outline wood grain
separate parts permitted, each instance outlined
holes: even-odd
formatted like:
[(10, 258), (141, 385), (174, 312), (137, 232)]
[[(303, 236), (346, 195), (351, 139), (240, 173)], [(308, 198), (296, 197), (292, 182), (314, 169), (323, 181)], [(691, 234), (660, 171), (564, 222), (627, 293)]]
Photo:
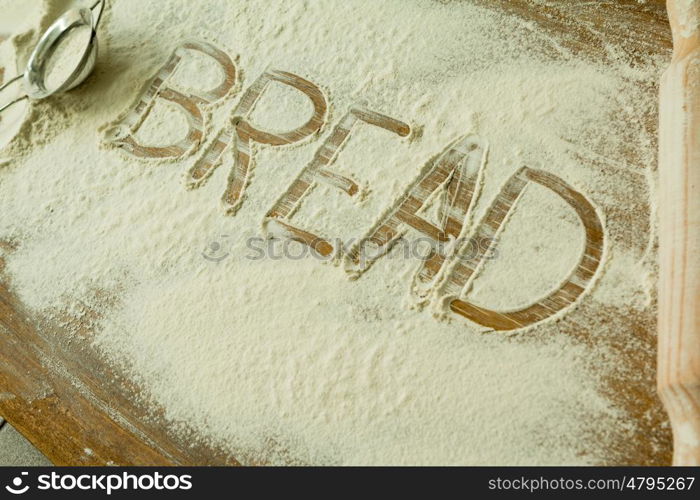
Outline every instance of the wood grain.
[(700, 3), (682, 15), (679, 1), (669, 0), (668, 5), (674, 37), (674, 50), (673, 61), (664, 76), (661, 89), (659, 186), (660, 198), (659, 254), (660, 258), (659, 313), (658, 388), (673, 425), (675, 465), (700, 465), (700, 28)]
[[(196, 421), (190, 429), (172, 429), (158, 411), (140, 400), (140, 391), (116, 367), (109, 365), (89, 343), (92, 336), (90, 318), (97, 319), (94, 311), (86, 308), (78, 337), (67, 328), (31, 314), (10, 292), (10, 277), (0, 273), (0, 413), (56, 464), (121, 465), (259, 463), (259, 459), (238, 451), (233, 457), (230, 452), (202, 443), (196, 438)], [(564, 334), (583, 342), (603, 341), (619, 356), (620, 369), (604, 382), (607, 393), (640, 422), (640, 430), (630, 434), (610, 437), (606, 432), (591, 438), (608, 440), (611, 464), (661, 465), (670, 461), (670, 447), (665, 436), (663, 414), (653, 388), (654, 361), (648, 353), (653, 351), (655, 325), (653, 313), (630, 315), (616, 308), (590, 310), (585, 302), (556, 326), (556, 331), (543, 330), (542, 335)], [(556, 38), (560, 45), (582, 57), (605, 61), (609, 56), (606, 44), (618, 47), (635, 60), (669, 56), (672, 43), (663, 1), (609, 0), (596, 2), (550, 1), (544, 5), (526, 0), (475, 0), (488, 8), (497, 8), (523, 18)], [(638, 340), (634, 347), (617, 338), (596, 339), (597, 322), (611, 324)], [(108, 294), (96, 291), (96, 296), (107, 303), (116, 299)], [(5, 253), (12, 253), (12, 243), (5, 242)], [(655, 119), (649, 119), (647, 127), (655, 130)], [(634, 215), (627, 215), (631, 227), (635, 227)], [(268, 447), (279, 452), (273, 440)], [(555, 46), (542, 49), (556, 51)]]

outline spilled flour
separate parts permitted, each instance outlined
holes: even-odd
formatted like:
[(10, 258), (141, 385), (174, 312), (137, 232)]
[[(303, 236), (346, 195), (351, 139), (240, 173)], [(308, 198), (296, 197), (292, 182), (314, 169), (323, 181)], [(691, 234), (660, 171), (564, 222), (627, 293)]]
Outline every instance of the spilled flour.
[[(613, 461), (609, 443), (629, 439), (641, 423), (605, 391), (606, 377), (617, 369), (607, 345), (636, 340), (623, 319), (653, 314), (653, 173), (655, 157), (653, 85), (664, 61), (631, 62), (613, 51), (605, 64), (578, 59), (545, 34), (514, 17), (467, 2), (438, 3), (426, 0), (285, 2), (210, 0), (193, 9), (188, 1), (113, 0), (100, 30), (103, 51), (94, 77), (74, 93), (35, 105), (14, 140), (0, 154), (1, 239), (16, 246), (2, 251), (10, 287), (27, 308), (50, 324), (63, 323), (66, 342), (89, 342), (142, 389), (132, 397), (163, 411), (173, 430), (196, 428), (200, 440), (226, 449), (241, 460), (333, 464), (595, 464)], [(324, 262), (305, 253), (301, 243), (266, 242), (262, 219), (297, 177), (351, 107), (358, 104), (406, 123), (412, 131), (406, 137), (366, 123), (356, 125), (330, 169), (358, 183), (354, 197), (334, 186), (319, 183), (294, 210), (294, 226), (345, 242), (365, 236), (427, 165), (458, 139), (470, 134), (488, 144), (466, 232), (479, 223), (508, 180), (522, 165), (553, 174), (589, 199), (605, 229), (601, 264), (581, 295), (563, 311), (525, 329), (484, 334), (488, 329), (410, 292), (419, 261), (398, 247), (353, 281), (339, 260)], [(205, 40), (235, 60), (238, 82), (226, 98), (205, 109), (202, 127), (205, 147), (229, 123), (243, 93), (264, 71), (281, 70), (301, 76), (320, 88), (329, 106), (320, 132), (287, 147), (252, 146), (254, 170), (237, 214), (227, 216), (220, 203), (233, 162), (231, 150), (203, 185), (187, 190), (183, 178), (203, 155), (204, 145), (174, 159), (146, 160), (114, 146), (105, 132), (141, 97), (145, 86), (183, 39)], [(561, 286), (587, 250), (582, 221), (570, 204), (542, 185), (528, 184), (461, 297), (481, 308), (508, 312), (528, 307)], [(260, 130), (282, 132), (302, 126), (315, 111), (310, 100), (296, 88), (272, 81), (246, 119)], [(165, 147), (187, 139), (191, 123), (174, 101), (159, 97), (133, 136), (143, 145)], [(182, 63), (169, 78), (168, 87), (182, 94), (203, 94), (225, 81), (220, 64), (195, 50), (184, 50)], [(437, 225), (440, 195), (435, 195), (418, 215)], [(88, 341), (66, 317), (80, 317), (95, 336)], [(98, 312), (99, 320), (80, 316), (86, 306)], [(43, 13), (38, 9), (28, 12), (39, 26)], [(410, 242), (420, 236), (411, 228), (403, 237)]]

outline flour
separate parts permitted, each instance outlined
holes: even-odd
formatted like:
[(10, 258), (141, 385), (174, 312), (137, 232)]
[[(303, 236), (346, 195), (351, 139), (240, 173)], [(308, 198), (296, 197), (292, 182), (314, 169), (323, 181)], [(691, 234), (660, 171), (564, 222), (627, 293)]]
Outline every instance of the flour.
[(185, 138), (189, 127), (185, 116), (178, 110), (176, 106), (165, 101), (159, 100), (154, 106), (153, 110), (146, 119), (136, 135), (140, 142), (146, 145), (153, 146), (165, 146), (176, 143)]
[(35, 11), (29, 15), (28, 16), (27, 5), (15, 0), (0, 0), (0, 8), (3, 14), (0, 20), (0, 37), (13, 35), (21, 32), (24, 30), (33, 28), (32, 21), (36, 21), (36, 15), (31, 14), (37, 14), (42, 6), (38, 1), (35, 6), (29, 8)]
[[(262, 218), (313, 156), (334, 125), (357, 102), (411, 125), (412, 133), (406, 138), (366, 124), (355, 129), (331, 170), (354, 179), (361, 189), (353, 198), (333, 187), (318, 186), (295, 212), (294, 224), (329, 238), (361, 238), (431, 160), (459, 137), (474, 133), (488, 142), (488, 156), (472, 220), (479, 221), (508, 178), (523, 164), (558, 175), (589, 198), (604, 219), (606, 242), (603, 267), (581, 300), (588, 311), (618, 306), (643, 315), (653, 306), (649, 290), (654, 277), (651, 190), (655, 162), (654, 139), (644, 123), (655, 114), (653, 91), (640, 90), (659, 79), (660, 61), (595, 63), (564, 54), (551, 38), (507, 15), (465, 2), (442, 4), (424, 1), (208, 2), (194, 10), (186, 1), (114, 0), (101, 29), (105, 48), (92, 83), (39, 107), (53, 122), (53, 133), (26, 126), (6, 151), (14, 160), (0, 170), (0, 239), (18, 242), (16, 251), (3, 251), (12, 289), (29, 309), (53, 322), (85, 305), (98, 309), (102, 319), (94, 325), (94, 345), (143, 389), (138, 397), (152, 408), (161, 407), (174, 429), (185, 429), (194, 421), (201, 437), (244, 460), (349, 464), (594, 464), (613, 460), (601, 435), (628, 436), (639, 423), (604, 392), (610, 352), (561, 332), (586, 328), (575, 304), (561, 316), (520, 333), (482, 335), (484, 328), (413, 297), (409, 291), (418, 262), (395, 249), (354, 282), (337, 263), (313, 259), (259, 258)], [(100, 130), (123, 113), (181, 40), (196, 38), (207, 40), (227, 51), (243, 74), (243, 90), (268, 68), (290, 71), (319, 85), (331, 106), (319, 138), (284, 147), (255, 147), (254, 173), (236, 217), (225, 216), (219, 204), (232, 163), (230, 154), (203, 186), (187, 191), (182, 178), (199, 154), (176, 161), (148, 162), (106, 146)], [(584, 238), (580, 221), (571, 208), (548, 189), (530, 185), (500, 234), (496, 257), (483, 266), (462, 298), (497, 311), (526, 307), (558, 287), (582, 255)], [(261, 99), (250, 120), (261, 129), (284, 131), (301, 125), (312, 113), (309, 100), (296, 91), (275, 83)], [(160, 99), (136, 135), (146, 145), (168, 145), (181, 140), (188, 128), (180, 112)], [(194, 56), (171, 77), (179, 91), (212, 89), (223, 78), (211, 61)], [(206, 140), (231, 119), (235, 98), (206, 111)], [(113, 295), (115, 305), (104, 306), (94, 291)], [(596, 330), (598, 336), (622, 336), (630, 333)], [(270, 452), (270, 441), (285, 453)]]
[(78, 67), (89, 49), (89, 45), (92, 34), (92, 28), (88, 26), (79, 26), (69, 31), (56, 47), (47, 64), (46, 70), (45, 83), (46, 89), (53, 92), (65, 85)]
[(677, 7), (677, 13), (681, 36), (687, 38), (697, 33), (698, 27), (700, 27), (700, 3), (696, 2), (696, 0), (679, 0), (674, 3)]
[(206, 90), (215, 88), (222, 83), (224, 76), (220, 66), (213, 60), (205, 55), (195, 51), (188, 51), (187, 56), (178, 67), (171, 78), (171, 83), (185, 89)]
[[(532, 186), (520, 202), (519, 209), (509, 221), (509, 229), (501, 236), (497, 251), (507, 258), (499, 258), (498, 254), (491, 260), (487, 262), (478, 278), (474, 280), (470, 297), (475, 304), (497, 310), (516, 310), (527, 306), (536, 298), (546, 296), (551, 290), (552, 284), (563, 282), (583, 251), (584, 241), (581, 225), (573, 210), (556, 196), (541, 186)], [(538, 269), (538, 273), (532, 273), (532, 269)], [(522, 283), (514, 287), (512, 283)]]

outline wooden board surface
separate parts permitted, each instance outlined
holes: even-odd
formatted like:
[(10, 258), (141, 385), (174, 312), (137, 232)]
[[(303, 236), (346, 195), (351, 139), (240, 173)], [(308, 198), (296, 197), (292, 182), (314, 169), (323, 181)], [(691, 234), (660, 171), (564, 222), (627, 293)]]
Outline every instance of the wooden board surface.
[(689, 12), (683, 10), (689, 6), (682, 0), (668, 0), (669, 14), (674, 37), (674, 49), (673, 60), (663, 77), (660, 90), (659, 151), (659, 260), (658, 310), (658, 390), (668, 412), (674, 430), (674, 466), (700, 466), (700, 322), (699, 317), (700, 267), (697, 262), (700, 249), (700, 204), (699, 200), (700, 180), (700, 89), (697, 84), (700, 65), (700, 6)]
[[(235, 464), (256, 462), (255, 457), (233, 456), (225, 451), (198, 444), (196, 436), (172, 432), (161, 416), (155, 415), (137, 399), (138, 389), (89, 348), (91, 334), (88, 320), (78, 325), (85, 341), (67, 343), (61, 326), (30, 315), (10, 291), (10, 278), (2, 272), (3, 264), (0, 260), (0, 413), (56, 464), (97, 465)], [(562, 45), (582, 57), (604, 60), (608, 55), (607, 45), (618, 46), (637, 61), (656, 55), (670, 59), (672, 43), (664, 2), (656, 0), (640, 3), (636, 0), (604, 0), (589, 2), (566, 0), (551, 1), (536, 7), (527, 0), (480, 0), (485, 6), (502, 9), (533, 22), (540, 28), (556, 36)], [(617, 317), (623, 328), (638, 339), (635, 349), (613, 338), (607, 341), (625, 367), (618, 377), (610, 380), (606, 392), (642, 423), (636, 439), (610, 442), (611, 463), (661, 465), (671, 463), (670, 433), (655, 391), (655, 361), (653, 354), (656, 338), (654, 313), (619, 316), (618, 311), (610, 311), (610, 317)], [(587, 311), (584, 305), (575, 314), (582, 317), (561, 327), (564, 334), (585, 340), (590, 333), (574, 327), (583, 323), (595, 329), (595, 322), (584, 321)], [(631, 382), (623, 374), (632, 372), (644, 374)], [(7, 254), (12, 252), (11, 244), (0, 242)], [(95, 312), (86, 309), (85, 319), (95, 318)], [(647, 126), (656, 130), (655, 117)], [(645, 439), (652, 432), (656, 439)]]

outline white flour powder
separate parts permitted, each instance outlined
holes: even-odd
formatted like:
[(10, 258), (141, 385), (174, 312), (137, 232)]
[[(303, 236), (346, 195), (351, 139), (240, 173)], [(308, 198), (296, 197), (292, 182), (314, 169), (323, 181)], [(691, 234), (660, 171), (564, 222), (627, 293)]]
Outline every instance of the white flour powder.
[[(410, 285), (418, 261), (393, 255), (382, 259), (357, 281), (350, 281), (341, 267), (308, 259), (251, 259), (250, 238), (261, 238), (263, 216), (287, 188), (350, 106), (357, 102), (412, 125), (412, 134), (404, 139), (368, 124), (355, 129), (332, 169), (359, 182), (361, 193), (353, 198), (334, 188), (317, 187), (295, 215), (294, 224), (325, 235), (347, 239), (364, 235), (428, 162), (461, 135), (478, 134), (490, 147), (474, 218), (478, 221), (506, 181), (522, 165), (554, 173), (586, 195), (605, 220), (606, 242), (603, 266), (583, 300), (589, 309), (620, 306), (642, 313), (653, 307), (649, 291), (654, 279), (652, 211), (648, 204), (655, 155), (653, 133), (645, 127), (654, 110), (652, 82), (658, 80), (660, 60), (633, 65), (621, 58), (603, 65), (578, 59), (528, 24), (468, 2), (392, 1), (242, 1), (114, 0), (100, 31), (104, 48), (95, 77), (75, 92), (34, 106), (32, 118), (2, 155), (12, 159), (0, 172), (0, 239), (17, 242), (17, 249), (4, 255), (12, 288), (27, 307), (49, 319), (85, 304), (98, 309), (104, 319), (94, 325), (96, 346), (140, 384), (144, 401), (163, 408), (173, 426), (196, 426), (204, 439), (232, 450), (240, 459), (352, 464), (590, 464), (608, 461), (607, 445), (593, 436), (631, 433), (638, 423), (601, 391), (609, 352), (561, 333), (553, 319), (520, 334), (489, 334), (459, 316), (430, 308), (410, 297)], [(102, 129), (128, 109), (177, 44), (186, 39), (206, 39), (235, 57), (245, 90), (267, 68), (289, 71), (316, 83), (324, 92), (331, 107), (320, 137), (292, 147), (255, 149), (255, 172), (239, 212), (226, 217), (219, 203), (231, 165), (231, 153), (203, 187), (187, 191), (182, 178), (198, 157), (149, 163), (102, 144)], [(560, 286), (584, 251), (581, 222), (569, 206), (545, 188), (529, 186), (502, 232), (497, 256), (482, 269), (466, 295), (473, 303), (499, 311), (525, 307)], [(260, 100), (251, 120), (265, 130), (285, 130), (302, 125), (312, 112), (309, 101), (294, 89), (275, 83)], [(187, 134), (187, 122), (174, 106), (160, 100), (136, 137), (153, 146), (174, 144)], [(180, 90), (212, 88), (222, 80), (215, 63), (193, 57), (172, 77)], [(206, 116), (207, 140), (228, 120), (240, 92)], [(113, 295), (116, 305), (106, 306), (97, 299), (96, 291)], [(264, 452), (272, 440), (285, 456)], [(597, 330), (597, 336), (623, 334)]]

